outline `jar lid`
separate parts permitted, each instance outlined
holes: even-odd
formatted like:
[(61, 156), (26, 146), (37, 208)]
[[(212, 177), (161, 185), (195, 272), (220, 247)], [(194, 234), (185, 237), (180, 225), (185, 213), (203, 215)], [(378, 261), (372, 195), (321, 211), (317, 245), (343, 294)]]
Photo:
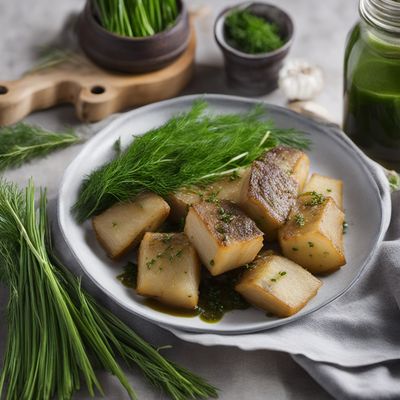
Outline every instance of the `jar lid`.
[(359, 9), (361, 17), (368, 23), (378, 29), (387, 32), (387, 33), (400, 35), (400, 0), (360, 0)]

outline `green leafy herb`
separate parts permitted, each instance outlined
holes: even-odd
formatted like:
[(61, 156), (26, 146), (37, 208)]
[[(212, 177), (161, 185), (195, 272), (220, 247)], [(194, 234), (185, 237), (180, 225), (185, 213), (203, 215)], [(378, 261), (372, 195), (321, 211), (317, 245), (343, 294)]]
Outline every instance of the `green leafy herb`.
[(119, 201), (128, 201), (144, 190), (149, 190), (164, 197), (180, 188), (209, 183), (223, 176), (228, 176), (242, 167), (250, 164), (264, 152), (280, 144), (304, 149), (308, 147), (310, 142), (304, 135), (291, 129), (276, 129), (272, 122), (262, 119), (264, 111), (261, 105), (244, 114), (230, 114), (214, 115), (206, 113), (207, 103), (203, 101), (197, 101), (189, 112), (182, 113), (172, 118), (163, 125), (135, 138), (132, 144), (118, 157), (90, 174), (82, 183), (77, 201), (73, 208), (77, 220), (81, 222), (94, 215), (99, 213)]
[(253, 54), (269, 52), (277, 49), (283, 46), (284, 42), (280, 36), (277, 25), (269, 22), (264, 19), (253, 14), (246, 10), (236, 10), (227, 16), (225, 23), (225, 34), (229, 43), (235, 48), (246, 53)]
[(161, 354), (111, 313), (99, 305), (81, 287), (80, 281), (71, 274), (57, 259), (52, 250), (47, 218), (46, 192), (40, 192), (38, 209), (35, 208), (35, 190), (32, 181), (23, 193), (13, 184), (0, 180), (0, 280), (9, 287), (10, 294), (7, 317), (8, 321), (8, 332), (7, 346), (0, 375), (0, 397), (9, 399), (48, 400), (54, 397), (68, 400), (84, 381), (91, 397), (96, 389), (103, 394), (101, 386), (94, 369), (100, 366), (117, 377), (132, 400), (137, 398), (115, 357), (121, 357), (128, 366), (137, 366), (158, 390), (163, 389), (173, 400), (182, 400), (190, 398), (206, 398), (217, 395), (216, 389), (188, 371), (166, 360)]
[(308, 245), (310, 248), (314, 247), (314, 243), (310, 241), (309, 240)]
[(97, 8), (102, 26), (111, 32), (124, 36), (135, 37), (141, 37), (150, 36), (162, 31), (173, 25), (178, 15), (178, 8), (176, 0), (96, 0)]
[(0, 171), (11, 167), (18, 166), (34, 158), (43, 157), (55, 150), (67, 147), (80, 141), (79, 137), (72, 132), (64, 133), (57, 133), (47, 131), (35, 126), (22, 123), (9, 127), (4, 127), (0, 129)]

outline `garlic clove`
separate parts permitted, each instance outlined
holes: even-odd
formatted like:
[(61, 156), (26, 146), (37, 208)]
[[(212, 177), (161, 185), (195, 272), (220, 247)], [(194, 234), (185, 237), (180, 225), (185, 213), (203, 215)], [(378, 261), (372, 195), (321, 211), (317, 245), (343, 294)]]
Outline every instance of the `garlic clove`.
[(320, 68), (306, 61), (298, 59), (290, 60), (284, 65), (279, 74), (279, 86), (289, 100), (310, 100), (314, 98), (322, 91), (324, 84), (323, 74)]
[(297, 101), (288, 103), (288, 108), (297, 113), (313, 119), (315, 120), (333, 123), (333, 118), (325, 108), (319, 104), (309, 101)]

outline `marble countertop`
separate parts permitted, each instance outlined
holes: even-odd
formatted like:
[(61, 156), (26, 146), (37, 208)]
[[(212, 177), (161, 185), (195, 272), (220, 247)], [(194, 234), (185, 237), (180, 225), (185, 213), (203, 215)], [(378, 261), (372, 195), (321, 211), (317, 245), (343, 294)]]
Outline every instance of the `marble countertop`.
[[(310, 378), (287, 354), (267, 351), (244, 352), (238, 349), (220, 347), (208, 348), (183, 342), (160, 329), (157, 338), (148, 337), (147, 339), (172, 344), (175, 349), (167, 354), (176, 361), (192, 369), (207, 378), (220, 388), (222, 400), (265, 399), (307, 399), (311, 397), (318, 399), (330, 399), (329, 395)], [(287, 11), (294, 19), (296, 32), (290, 58), (303, 58), (319, 65), (323, 69), (326, 85), (317, 101), (329, 111), (334, 121), (340, 122), (342, 103), (342, 65), (346, 34), (357, 20), (357, 0), (269, 0)], [(83, 0), (58, 1), (40, 0), (33, 2), (29, 0), (0, 1), (0, 80), (15, 79), (32, 66), (38, 54), (38, 48), (52, 42), (57, 35), (65, 19), (70, 13), (81, 10), (84, 4)], [(195, 20), (198, 40), (195, 77), (183, 93), (232, 93), (225, 81), (222, 56), (214, 41), (212, 30), (214, 19), (223, 7), (237, 3), (233, 0), (189, 0), (188, 4), (191, 9), (199, 11), (201, 16)], [(59, 183), (66, 167), (79, 151), (81, 144), (6, 173), (7, 178), (24, 185), (30, 176), (34, 176), (36, 184), (48, 187), (50, 199), (56, 199)], [(25, 121), (38, 124), (49, 129), (60, 129), (66, 126), (73, 126), (86, 138), (95, 133), (97, 126), (81, 124), (75, 117), (73, 107), (62, 106), (54, 109), (36, 113), (28, 117)], [(141, 400), (163, 399), (163, 395), (155, 391), (135, 371), (127, 373)], [(104, 383), (108, 399), (123, 400), (127, 397), (114, 378), (103, 375), (100, 379)], [(271, 103), (284, 105), (284, 97), (277, 91), (262, 98)], [(0, 323), (0, 357), (3, 353), (6, 336), (6, 326)], [(0, 286), (0, 312), (5, 313), (7, 295), (6, 290)], [(86, 392), (76, 394), (75, 399), (88, 399)]]

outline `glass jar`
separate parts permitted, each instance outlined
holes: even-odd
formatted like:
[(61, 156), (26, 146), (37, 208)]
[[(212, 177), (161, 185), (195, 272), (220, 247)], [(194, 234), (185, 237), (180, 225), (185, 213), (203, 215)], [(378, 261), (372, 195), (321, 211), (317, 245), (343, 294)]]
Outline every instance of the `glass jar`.
[(360, 0), (359, 10), (361, 19), (355, 26), (348, 36), (345, 56), (344, 71), (344, 131), (372, 157), (386, 165), (398, 169), (400, 165), (400, 0)]

